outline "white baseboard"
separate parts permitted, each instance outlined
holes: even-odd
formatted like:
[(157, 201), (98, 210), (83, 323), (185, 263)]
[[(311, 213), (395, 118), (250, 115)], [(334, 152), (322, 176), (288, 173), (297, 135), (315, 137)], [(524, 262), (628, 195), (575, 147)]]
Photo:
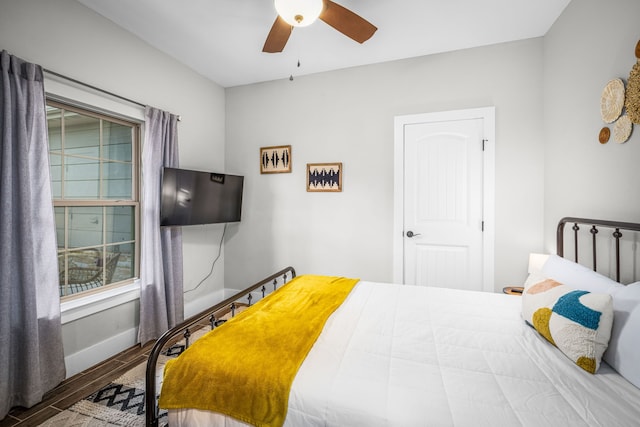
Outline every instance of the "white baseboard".
[(137, 340), (137, 328), (132, 328), (73, 354), (65, 356), (66, 376), (68, 378), (91, 367), (120, 352), (136, 344)]
[[(263, 298), (262, 293), (260, 290), (256, 290), (252, 292), (251, 291), (252, 299), (251, 304), (255, 303), (259, 301)], [(225, 298), (229, 298), (242, 290), (229, 289), (225, 289)], [(248, 302), (247, 297), (248, 296), (244, 296), (238, 301), (241, 302), (246, 303)], [(272, 291), (273, 290), (267, 289), (266, 288), (265, 296), (269, 295)]]
[(186, 303), (184, 309), (184, 315), (185, 319), (197, 314), (206, 309), (212, 306), (225, 299), (226, 292), (222, 289), (211, 294), (206, 295), (195, 300), (190, 302)]
[[(185, 304), (185, 319), (197, 314), (228, 298), (229, 298), (241, 291), (235, 289), (225, 288), (214, 293), (203, 297), (189, 303)], [(252, 304), (262, 299), (262, 294), (260, 290), (252, 292)], [(239, 301), (246, 303), (248, 302), (246, 295)]]
[[(68, 378), (91, 367), (124, 350), (131, 347), (137, 343), (137, 328), (132, 328), (70, 355), (65, 356), (65, 364)], [(229, 289), (224, 289), (185, 304), (184, 315), (188, 318), (236, 294), (239, 290)], [(253, 302), (259, 301), (262, 297), (261, 292), (253, 292)]]

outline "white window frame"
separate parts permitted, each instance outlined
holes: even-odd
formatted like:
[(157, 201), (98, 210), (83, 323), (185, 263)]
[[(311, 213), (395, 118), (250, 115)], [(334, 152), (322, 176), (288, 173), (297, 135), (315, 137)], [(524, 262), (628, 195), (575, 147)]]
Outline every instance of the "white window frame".
[[(133, 240), (123, 243), (133, 243), (134, 247), (132, 271), (132, 278), (112, 283), (103, 283), (98, 287), (62, 296), (63, 301), (82, 295), (104, 292), (107, 287), (115, 287), (130, 283), (139, 275), (140, 229), (140, 185), (140, 127), (139, 123), (114, 117), (106, 113), (98, 112), (49, 99), (47, 105), (59, 109), (64, 112), (72, 112), (100, 120), (100, 146), (102, 146), (102, 126), (103, 121), (130, 127), (134, 130), (131, 141), (132, 157), (131, 198), (122, 200), (105, 198), (85, 199), (54, 199), (54, 207), (65, 209), (65, 237), (68, 231), (67, 217), (66, 208), (102, 208), (104, 217), (106, 207), (112, 207), (125, 206), (133, 208), (135, 214)], [(108, 244), (103, 234), (102, 244), (98, 246), (101, 250), (103, 256), (102, 263), (106, 266), (108, 261), (106, 257), (108, 247), (116, 247), (117, 243)], [(60, 248), (62, 242), (58, 242), (58, 250), (65, 254), (64, 261), (66, 267), (67, 255), (76, 252), (76, 248), (68, 248), (65, 238), (64, 248)], [(67, 137), (64, 124), (61, 129), (61, 136), (64, 142)], [(64, 143), (61, 149), (62, 159), (66, 157)], [(101, 169), (104, 160), (100, 152), (99, 156)], [(66, 179), (61, 182), (63, 197)], [(102, 273), (104, 278), (105, 272), (103, 268)], [(100, 193), (102, 193), (102, 184), (100, 187)]]
[[(55, 76), (46, 74), (45, 79), (45, 86), (47, 99), (92, 110), (139, 123), (140, 127), (140, 135), (139, 154), (141, 156), (144, 131), (144, 108), (95, 91), (90, 91), (85, 87)], [(102, 292), (86, 295), (81, 294), (72, 299), (61, 301), (61, 322), (65, 324), (132, 301), (139, 300), (140, 296), (140, 279), (135, 279), (132, 283), (118, 287), (106, 289)], [(141, 169), (139, 168), (138, 175), (141, 179)]]

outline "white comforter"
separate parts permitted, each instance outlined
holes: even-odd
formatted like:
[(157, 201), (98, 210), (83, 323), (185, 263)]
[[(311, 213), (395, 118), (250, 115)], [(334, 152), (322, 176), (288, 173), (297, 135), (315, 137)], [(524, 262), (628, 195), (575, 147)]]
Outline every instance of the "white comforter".
[[(520, 316), (521, 299), (516, 296), (444, 289), (360, 282), (341, 307), (332, 315), (294, 380), (290, 395), (286, 426), (368, 426), (635, 426), (640, 425), (640, 391), (621, 377), (604, 363), (596, 375), (589, 374), (573, 364), (525, 323)], [(196, 410), (169, 411), (170, 426), (245, 426), (241, 422), (213, 413)]]

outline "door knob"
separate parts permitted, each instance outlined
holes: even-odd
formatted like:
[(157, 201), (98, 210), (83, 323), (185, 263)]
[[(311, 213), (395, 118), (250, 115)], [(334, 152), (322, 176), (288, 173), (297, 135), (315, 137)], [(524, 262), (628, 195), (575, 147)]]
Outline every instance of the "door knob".
[(412, 231), (407, 231), (406, 234), (407, 237), (411, 238), (417, 236), (421, 235), (419, 234), (421, 233), (415, 233)]

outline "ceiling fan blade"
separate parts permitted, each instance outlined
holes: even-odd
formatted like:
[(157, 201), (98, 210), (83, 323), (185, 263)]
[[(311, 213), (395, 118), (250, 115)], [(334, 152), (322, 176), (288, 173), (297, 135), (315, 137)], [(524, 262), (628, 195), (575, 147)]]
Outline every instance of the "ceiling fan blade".
[(278, 15), (268, 35), (264, 45), (262, 51), (268, 53), (273, 53), (282, 52), (291, 34), (293, 27), (287, 23)]
[(329, 0), (325, 0), (325, 7), (319, 18), (340, 32), (358, 42), (362, 43), (369, 39), (376, 31), (377, 27), (358, 15), (346, 8)]

